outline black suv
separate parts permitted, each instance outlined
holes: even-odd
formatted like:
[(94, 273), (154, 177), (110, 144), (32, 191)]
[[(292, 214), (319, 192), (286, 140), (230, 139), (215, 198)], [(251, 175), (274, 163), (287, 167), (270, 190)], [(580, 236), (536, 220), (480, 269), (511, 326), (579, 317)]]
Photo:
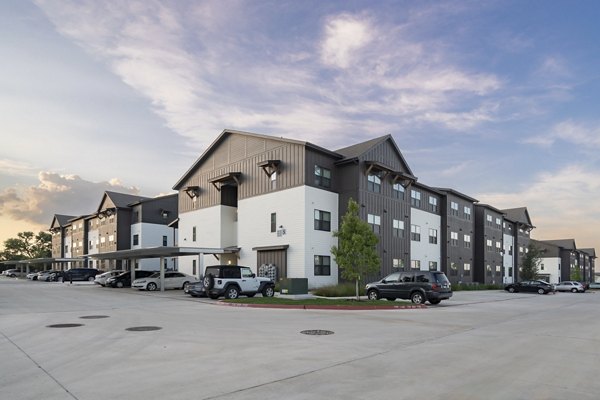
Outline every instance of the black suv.
[(221, 296), (223, 296), (228, 299), (235, 299), (241, 294), (251, 297), (258, 293), (262, 293), (263, 297), (274, 297), (275, 284), (271, 279), (264, 277), (257, 277), (252, 271), (250, 267), (243, 266), (221, 265), (216, 266), (210, 266), (206, 268), (203, 280), (204, 289), (207, 295), (212, 299), (216, 299)]
[(441, 300), (448, 299), (452, 296), (451, 286), (446, 276), (443, 272), (435, 271), (409, 271), (405, 272), (395, 272), (376, 282), (370, 283), (366, 285), (366, 290), (368, 298), (372, 300), (376, 300), (382, 298), (392, 301), (397, 298), (404, 299), (409, 299), (416, 304), (422, 304), (426, 301), (434, 305), (439, 304)]
[(100, 273), (100, 271), (96, 269), (92, 268), (73, 268), (63, 272), (63, 277), (64, 281), (94, 281), (96, 275)]

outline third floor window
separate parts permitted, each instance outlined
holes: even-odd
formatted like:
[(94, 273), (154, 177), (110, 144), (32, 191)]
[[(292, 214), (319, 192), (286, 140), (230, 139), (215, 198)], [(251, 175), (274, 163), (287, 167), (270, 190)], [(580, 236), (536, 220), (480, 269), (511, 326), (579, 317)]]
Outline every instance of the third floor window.
[(328, 169), (315, 165), (315, 184), (322, 187), (329, 188), (330, 188), (331, 184), (331, 171)]
[(381, 181), (380, 177), (374, 174), (370, 174), (369, 173), (368, 178), (367, 190), (376, 193), (381, 193)]
[(401, 184), (397, 183), (394, 183), (392, 186), (392, 193), (394, 198), (401, 199), (403, 200), (404, 198), (405, 189), (404, 188)]
[(413, 190), (411, 190), (411, 205), (415, 207), (420, 207), (421, 205), (421, 193), (417, 191)]

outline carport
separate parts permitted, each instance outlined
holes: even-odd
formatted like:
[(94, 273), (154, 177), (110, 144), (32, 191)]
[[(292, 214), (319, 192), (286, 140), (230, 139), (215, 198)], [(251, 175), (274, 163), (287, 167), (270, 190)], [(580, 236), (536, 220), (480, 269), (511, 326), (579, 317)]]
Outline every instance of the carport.
[(131, 281), (135, 280), (135, 270), (136, 260), (143, 259), (160, 258), (160, 281), (161, 291), (164, 291), (164, 281), (165, 273), (164, 260), (167, 258), (176, 258), (184, 256), (196, 256), (198, 261), (198, 279), (204, 268), (204, 255), (230, 254), (239, 253), (239, 247), (213, 248), (179, 247), (163, 246), (159, 247), (123, 250), (105, 253), (91, 254), (87, 255), (88, 258), (99, 260), (129, 260), (131, 275)]

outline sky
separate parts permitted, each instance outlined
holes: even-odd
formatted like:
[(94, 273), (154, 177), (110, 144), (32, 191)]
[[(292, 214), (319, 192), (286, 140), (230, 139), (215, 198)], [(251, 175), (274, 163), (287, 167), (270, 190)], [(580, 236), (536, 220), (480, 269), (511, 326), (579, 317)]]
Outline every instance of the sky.
[(452, 188), (500, 209), (526, 206), (536, 228), (531, 235), (537, 239), (574, 238), (578, 248), (600, 247), (600, 45), (600, 2), (594, 1), (288, 1), (121, 1), (46, 1), (4, 0), (0, 2), (0, 243), (24, 230), (48, 230), (54, 214), (81, 215), (95, 212), (105, 190), (152, 196), (166, 194), (223, 129), (234, 129), (307, 141), (332, 150), (391, 133), (417, 179), (426, 185)]

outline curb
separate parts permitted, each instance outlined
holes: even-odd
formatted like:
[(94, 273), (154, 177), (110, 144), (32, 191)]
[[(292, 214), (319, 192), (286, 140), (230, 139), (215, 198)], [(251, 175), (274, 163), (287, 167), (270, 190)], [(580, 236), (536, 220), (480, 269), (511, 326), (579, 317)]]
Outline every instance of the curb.
[(296, 305), (274, 304), (260, 304), (238, 303), (231, 303), (218, 300), (217, 305), (234, 307), (255, 308), (280, 309), (292, 309), (315, 310), (346, 310), (351, 311), (390, 310), (413, 309), (426, 309), (427, 305), (399, 305), (395, 306), (393, 305), (387, 306), (383, 305), (379, 306), (355, 306), (333, 305), (329, 306), (325, 305)]

